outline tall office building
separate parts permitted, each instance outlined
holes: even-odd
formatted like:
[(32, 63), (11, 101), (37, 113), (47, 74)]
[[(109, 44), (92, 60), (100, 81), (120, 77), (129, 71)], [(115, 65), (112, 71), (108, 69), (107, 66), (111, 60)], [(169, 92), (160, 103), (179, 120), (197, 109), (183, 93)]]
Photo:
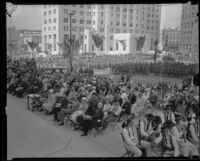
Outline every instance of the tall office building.
[(186, 60), (189, 60), (198, 61), (199, 57), (199, 41), (198, 20), (199, 22), (197, 14), (198, 12), (198, 5), (192, 5), (190, 2), (182, 5), (181, 22), (181, 38), (179, 47), (179, 51), (183, 54), (183, 58)]
[(104, 37), (103, 47), (99, 48), (103, 53), (116, 50), (114, 39), (114, 35), (117, 34), (130, 33), (142, 35), (148, 34), (149, 40), (148, 46), (149, 51), (154, 49), (153, 45), (156, 38), (159, 39), (160, 33), (160, 28), (161, 6), (158, 4), (129, 4), (131, 5), (125, 4), (127, 5), (43, 5), (43, 19), (42, 34), (43, 50), (47, 50), (50, 46), (53, 51), (62, 52), (57, 44), (58, 42), (62, 42), (64, 36), (69, 36), (69, 31), (70, 27), (69, 20), (69, 13), (73, 13), (72, 20), (72, 34), (75, 34), (77, 36), (82, 36), (84, 41), (82, 47), (82, 51), (96, 51), (96, 48), (94, 44), (93, 40), (91, 40), (91, 33), (95, 33), (100, 35)]

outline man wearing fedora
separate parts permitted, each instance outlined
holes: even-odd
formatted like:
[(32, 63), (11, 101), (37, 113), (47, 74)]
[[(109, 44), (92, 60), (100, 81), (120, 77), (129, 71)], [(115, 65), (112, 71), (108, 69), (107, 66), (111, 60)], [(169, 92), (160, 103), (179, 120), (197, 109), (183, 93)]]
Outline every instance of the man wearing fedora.
[(171, 120), (166, 120), (162, 128), (161, 129), (163, 138), (162, 141), (163, 156), (165, 157), (169, 157), (169, 156), (173, 157), (177, 157), (180, 156), (179, 148), (178, 143), (176, 138), (172, 132), (172, 130), (175, 125)]
[(137, 128), (138, 124), (138, 118), (133, 115), (123, 124), (122, 136), (123, 135), (125, 142), (125, 144), (126, 148), (134, 154), (134, 157), (139, 157), (143, 156), (142, 151), (142, 149), (145, 149), (146, 157), (150, 157), (152, 156), (151, 145), (150, 143), (144, 140), (140, 140), (139, 135)]
[(165, 106), (166, 110), (166, 111), (164, 115), (165, 119), (165, 121), (169, 121), (170, 120), (174, 123), (176, 123), (174, 113), (172, 111), (171, 106), (172, 105), (168, 104)]

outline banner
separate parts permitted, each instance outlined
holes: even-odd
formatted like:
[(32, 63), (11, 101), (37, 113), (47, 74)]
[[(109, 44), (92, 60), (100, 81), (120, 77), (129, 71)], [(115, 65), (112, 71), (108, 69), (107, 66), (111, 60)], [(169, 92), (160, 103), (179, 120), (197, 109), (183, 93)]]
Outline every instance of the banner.
[(126, 40), (119, 40), (119, 41), (122, 45), (123, 46), (123, 50), (126, 50)]
[(146, 38), (146, 36), (140, 36), (139, 39), (135, 39), (137, 40), (137, 44), (136, 49), (137, 51), (142, 49)]
[(103, 45), (103, 41), (104, 37), (102, 36), (97, 35), (99, 34), (92, 34), (92, 38), (96, 47), (99, 48)]

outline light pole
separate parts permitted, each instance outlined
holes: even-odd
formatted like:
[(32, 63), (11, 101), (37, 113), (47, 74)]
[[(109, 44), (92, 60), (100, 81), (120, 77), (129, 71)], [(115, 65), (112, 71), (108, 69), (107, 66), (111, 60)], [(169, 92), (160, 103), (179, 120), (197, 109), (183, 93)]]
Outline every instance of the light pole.
[(70, 53), (70, 58), (69, 56), (70, 60), (69, 58), (70, 62), (70, 69), (72, 73), (73, 70), (72, 57), (72, 44), (71, 33), (72, 35), (71, 26), (71, 22), (72, 24), (71, 20), (71, 16), (74, 14), (71, 13), (69, 14), (70, 18), (70, 49), (69, 47)]

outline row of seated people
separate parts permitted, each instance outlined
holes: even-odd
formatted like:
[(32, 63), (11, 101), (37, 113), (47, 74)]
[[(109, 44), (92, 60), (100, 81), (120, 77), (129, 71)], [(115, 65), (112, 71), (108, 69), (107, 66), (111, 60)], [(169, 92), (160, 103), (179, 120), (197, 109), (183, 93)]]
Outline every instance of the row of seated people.
[(108, 98), (103, 100), (98, 98), (94, 88), (87, 97), (87, 99), (85, 95), (81, 95), (77, 96), (77, 92), (75, 91), (74, 87), (69, 88), (68, 90), (63, 93), (62, 89), (65, 89), (64, 85), (61, 89), (59, 94), (52, 90), (54, 89), (49, 89), (48, 98), (45, 99), (44, 97), (35, 103), (34, 108), (38, 107), (40, 111), (45, 111), (50, 114), (53, 114), (55, 121), (60, 123), (57, 125), (64, 125), (65, 118), (68, 118), (71, 122), (74, 129), (83, 129), (83, 136), (87, 135), (88, 131), (89, 131), (94, 127), (99, 132), (103, 132), (107, 127), (110, 122), (114, 122), (120, 119), (123, 114), (130, 114), (130, 109), (125, 108), (128, 104), (128, 99), (123, 104), (123, 113), (121, 108), (120, 103), (122, 104), (122, 100), (118, 99), (114, 99), (110, 104), (110, 100)]
[(199, 150), (200, 152), (199, 145), (199, 118), (195, 118), (195, 114), (193, 112), (190, 107), (188, 117), (179, 116), (174, 119), (168, 119), (163, 122), (159, 115), (157, 116), (150, 113), (143, 117), (131, 116), (122, 126), (122, 131), (121, 131), (124, 142), (124, 145), (128, 152), (129, 152), (135, 157), (139, 157), (143, 156), (150, 157), (180, 157), (178, 156), (190, 157), (199, 156)]

